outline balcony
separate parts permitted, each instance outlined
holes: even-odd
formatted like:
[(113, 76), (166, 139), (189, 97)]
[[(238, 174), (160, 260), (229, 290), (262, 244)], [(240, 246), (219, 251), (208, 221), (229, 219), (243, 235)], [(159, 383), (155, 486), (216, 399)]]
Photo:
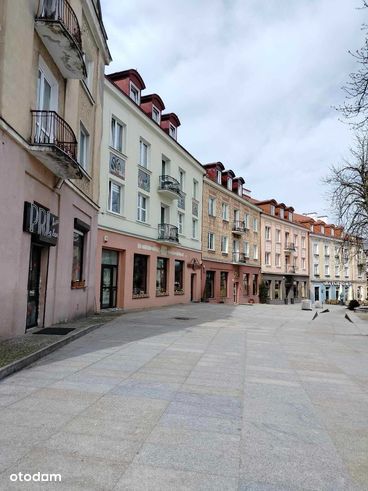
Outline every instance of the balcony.
[(181, 195), (180, 185), (178, 181), (174, 178), (170, 176), (166, 175), (163, 175), (159, 177), (159, 186), (158, 191), (159, 193), (167, 198), (172, 199), (179, 199)]
[(54, 111), (41, 111), (31, 111), (32, 115), (31, 153), (47, 167), (52, 172), (57, 176), (64, 179), (79, 179), (83, 177), (83, 173), (80, 166), (77, 161), (77, 141), (74, 132), (66, 122)]
[(244, 221), (234, 221), (233, 223), (232, 232), (237, 235), (246, 233), (247, 229), (246, 229)]
[(296, 251), (295, 244), (291, 242), (287, 242), (284, 248), (284, 253), (286, 254), (290, 254)]
[(288, 274), (295, 274), (297, 269), (296, 266), (291, 265), (287, 265), (286, 268), (286, 269), (285, 273)]
[(239, 252), (234, 252), (232, 258), (234, 263), (246, 263), (249, 258), (246, 254)]
[(162, 223), (158, 225), (158, 239), (159, 241), (168, 245), (177, 245), (179, 242), (178, 231), (178, 227), (168, 224)]
[(41, 0), (39, 3), (39, 9), (35, 21), (35, 27), (43, 42), (62, 74), (64, 78), (77, 79), (84, 79), (87, 75), (82, 49), (81, 32), (77, 17), (74, 11), (67, 0)]

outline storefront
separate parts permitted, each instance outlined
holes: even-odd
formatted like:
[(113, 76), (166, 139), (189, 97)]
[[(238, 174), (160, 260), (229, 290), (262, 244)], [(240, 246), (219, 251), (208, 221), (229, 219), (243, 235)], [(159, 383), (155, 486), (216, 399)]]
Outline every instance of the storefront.
[(100, 309), (113, 308), (122, 308), (127, 310), (162, 306), (199, 301), (201, 292), (201, 252), (182, 248), (177, 246), (168, 246), (152, 241), (100, 229), (98, 233), (97, 275), (96, 280), (98, 296), (97, 302)]
[(301, 302), (302, 298), (307, 298), (308, 292), (308, 276), (289, 275), (263, 274), (262, 278), (268, 292), (267, 298), (267, 302), (273, 304), (284, 304)]
[(214, 261), (203, 260), (202, 285), (202, 301), (216, 303), (225, 303), (238, 304), (255, 303), (259, 303), (259, 286), (260, 268), (256, 267), (235, 265), (231, 263), (222, 263)]
[(321, 282), (311, 281), (311, 298), (313, 302), (318, 301), (325, 303), (335, 303), (339, 301), (347, 302), (354, 297), (353, 287), (351, 281), (325, 281)]

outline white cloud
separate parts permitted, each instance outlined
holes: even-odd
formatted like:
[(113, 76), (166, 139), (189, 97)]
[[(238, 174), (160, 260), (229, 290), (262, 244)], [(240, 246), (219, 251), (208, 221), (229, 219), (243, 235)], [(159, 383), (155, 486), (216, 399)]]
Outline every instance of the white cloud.
[(320, 180), (331, 164), (340, 161), (343, 155), (347, 155), (352, 136), (348, 128), (338, 120), (339, 115), (331, 106), (342, 102), (344, 96), (340, 88), (356, 65), (346, 50), (361, 47), (364, 38), (360, 28), (365, 12), (355, 8), (361, 3), (342, 0), (268, 0), (264, 3), (257, 0), (174, 0), (122, 2), (117, 0), (103, 0), (102, 5), (113, 61), (107, 72), (137, 67), (147, 85), (146, 93), (156, 92), (161, 95), (168, 111), (176, 112), (182, 123), (179, 133), (179, 141), (203, 163), (219, 160), (245, 178), (247, 187), (253, 190), (253, 196), (261, 198), (273, 197), (303, 212), (313, 210), (325, 213), (328, 204), (322, 196), (327, 192)]

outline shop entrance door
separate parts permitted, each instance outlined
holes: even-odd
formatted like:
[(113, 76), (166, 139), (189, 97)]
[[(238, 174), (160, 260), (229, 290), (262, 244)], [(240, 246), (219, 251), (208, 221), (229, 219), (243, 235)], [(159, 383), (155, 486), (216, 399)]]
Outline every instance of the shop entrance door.
[(101, 308), (103, 309), (116, 307), (117, 279), (117, 266), (113, 265), (104, 265), (104, 263), (101, 267)]
[(319, 287), (314, 287), (314, 293), (315, 301), (319, 301)]
[(27, 306), (26, 329), (37, 326), (38, 324), (39, 305), (40, 289), (41, 260), (41, 254), (42, 248), (34, 243), (31, 243), (30, 257), (29, 268), (28, 285), (27, 300)]

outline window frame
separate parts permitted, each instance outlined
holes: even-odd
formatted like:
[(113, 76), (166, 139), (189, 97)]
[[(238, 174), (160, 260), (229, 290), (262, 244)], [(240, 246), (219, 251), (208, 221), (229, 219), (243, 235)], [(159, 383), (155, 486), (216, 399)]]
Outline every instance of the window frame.
[[(89, 161), (90, 135), (81, 120), (80, 122), (79, 134), (78, 153), (78, 163), (86, 172), (89, 167)], [(83, 139), (82, 137), (83, 134)], [(83, 150), (83, 155), (82, 154)]]
[[(137, 197), (137, 221), (141, 223), (147, 223), (148, 221), (148, 199), (149, 199), (145, 194), (138, 192)], [(140, 204), (140, 199), (145, 201), (145, 208), (143, 208)], [(142, 213), (144, 213), (145, 219), (144, 221), (142, 218)]]
[[(111, 179), (109, 179), (108, 198), (108, 211), (115, 214), (120, 215), (122, 214), (123, 205), (123, 186), (119, 183)], [(117, 186), (119, 189), (119, 211), (114, 211), (112, 208), (113, 187), (113, 186)]]
[(208, 250), (213, 251), (215, 251), (215, 234), (212, 232), (208, 232), (207, 241)]
[[(124, 154), (125, 150), (125, 131), (126, 125), (114, 115), (111, 116), (110, 127), (110, 148), (111, 148), (115, 151), (121, 154)], [(121, 128), (121, 138), (120, 145), (121, 143), (121, 147), (120, 149), (118, 144), (116, 147), (117, 134), (119, 133), (116, 130), (119, 125)], [(113, 122), (114, 124), (114, 130), (113, 127)]]
[[(130, 79), (129, 90), (129, 95), (130, 99), (138, 105), (140, 104), (140, 90)], [(134, 95), (134, 91), (136, 92), (137, 98), (134, 96), (132, 96), (132, 94)]]

